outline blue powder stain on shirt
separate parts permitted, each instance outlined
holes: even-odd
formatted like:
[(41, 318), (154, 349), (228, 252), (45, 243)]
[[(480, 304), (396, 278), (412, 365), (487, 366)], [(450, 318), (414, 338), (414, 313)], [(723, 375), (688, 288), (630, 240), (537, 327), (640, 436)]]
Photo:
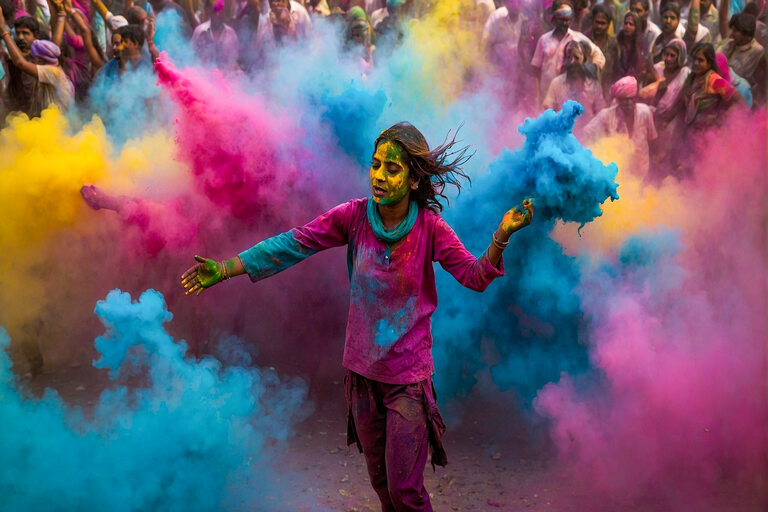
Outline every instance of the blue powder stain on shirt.
[(377, 345), (383, 347), (389, 347), (399, 340), (405, 334), (405, 330), (408, 325), (409, 314), (413, 309), (414, 297), (409, 299), (404, 307), (389, 317), (380, 319), (375, 325), (376, 334), (374, 340)]

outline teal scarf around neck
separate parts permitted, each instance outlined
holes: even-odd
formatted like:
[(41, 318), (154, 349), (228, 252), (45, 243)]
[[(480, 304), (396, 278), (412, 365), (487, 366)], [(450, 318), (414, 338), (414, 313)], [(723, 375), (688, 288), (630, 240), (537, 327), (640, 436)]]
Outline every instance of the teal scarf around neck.
[(382, 219), (377, 207), (377, 204), (372, 197), (368, 199), (367, 208), (367, 216), (376, 237), (388, 244), (392, 244), (398, 241), (404, 237), (410, 232), (414, 225), (417, 217), (419, 208), (415, 201), (410, 201), (408, 213), (406, 217), (397, 227), (392, 230), (388, 230), (384, 227)]

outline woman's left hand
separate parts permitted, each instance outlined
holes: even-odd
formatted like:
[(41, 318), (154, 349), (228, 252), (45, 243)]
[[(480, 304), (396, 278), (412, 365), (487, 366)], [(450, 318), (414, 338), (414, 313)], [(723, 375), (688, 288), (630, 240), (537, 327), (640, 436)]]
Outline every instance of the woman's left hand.
[(523, 200), (522, 211), (516, 207), (506, 212), (502, 220), (500, 227), (509, 235), (530, 224), (533, 216), (533, 208), (532, 199)]

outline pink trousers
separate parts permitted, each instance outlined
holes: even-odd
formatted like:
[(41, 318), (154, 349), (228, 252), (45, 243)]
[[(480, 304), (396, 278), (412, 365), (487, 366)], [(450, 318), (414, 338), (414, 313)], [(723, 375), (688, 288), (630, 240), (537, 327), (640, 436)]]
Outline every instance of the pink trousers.
[(445, 426), (436, 405), (434, 390), (430, 379), (416, 383), (403, 385), (387, 384), (371, 380), (349, 371), (345, 380), (349, 408), (348, 443), (356, 443), (365, 457), (371, 483), (381, 502), (383, 512), (420, 511), (432, 511), (429, 496), (423, 484), (423, 473), (428, 456), (431, 451), (432, 464), (444, 466), (447, 462), (441, 441)]

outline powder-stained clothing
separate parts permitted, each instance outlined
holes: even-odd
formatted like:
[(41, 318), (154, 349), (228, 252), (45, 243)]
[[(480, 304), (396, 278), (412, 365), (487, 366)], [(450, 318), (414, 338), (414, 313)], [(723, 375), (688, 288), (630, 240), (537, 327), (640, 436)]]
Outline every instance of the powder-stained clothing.
[[(696, 43), (702, 43), (711, 42), (711, 34), (705, 25), (699, 24), (696, 35), (693, 37), (686, 31), (687, 21), (681, 19), (674, 35), (675, 38), (683, 39), (686, 44), (688, 52), (692, 51)], [(671, 38), (667, 37), (664, 33), (660, 33), (651, 46), (649, 56), (654, 64), (662, 60), (662, 53), (664, 48)]]
[(685, 105), (685, 122), (688, 129), (705, 129), (719, 123), (722, 112), (726, 102), (730, 101), (737, 92), (731, 84), (714, 71), (708, 71), (705, 75), (696, 78), (692, 81), (686, 81), (682, 94)]
[(202, 23), (195, 28), (191, 40), (193, 47), (198, 55), (204, 62), (217, 64), (221, 69), (229, 71), (236, 68), (239, 48), (238, 36), (234, 29), (225, 23), (214, 31), (210, 20)]
[(369, 379), (390, 384), (409, 384), (425, 380), (433, 374), (431, 316), (437, 307), (437, 298), (433, 262), (437, 261), (463, 285), (477, 291), (484, 291), (493, 279), (504, 274), (502, 260), (495, 268), (485, 255), (475, 258), (463, 245), (441, 216), (427, 209), (420, 208), (413, 228), (405, 237), (390, 247), (375, 236), (366, 212), (368, 199), (364, 198), (341, 204), (303, 226), (269, 239), (240, 254), (245, 269), (253, 281), (270, 276), (302, 260), (317, 251), (347, 244), (351, 295), (343, 361), (346, 368)]
[(608, 0), (604, 3), (612, 14), (612, 25), (617, 35), (623, 25), (624, 17), (630, 10), (630, 4), (629, 0), (624, 1), (618, 0)]
[(381, 23), (390, 15), (386, 7), (383, 7), (372, 12), (370, 18), (370, 22), (373, 29), (376, 30)]
[(506, 6), (502, 6), (490, 14), (484, 26), (482, 37), (483, 46), (490, 61), (497, 65), (513, 65), (519, 62), (518, 45), (526, 17), (520, 13), (516, 21), (511, 20)]
[(125, 71), (121, 70), (119, 59), (115, 58), (111, 59), (103, 66), (98, 71), (94, 78), (94, 82), (109, 80), (109, 87), (114, 87), (117, 81), (125, 78), (127, 73), (142, 70), (150, 73), (154, 73), (153, 61), (151, 55), (143, 50), (141, 59), (135, 64), (130, 61), (126, 62)]
[(531, 65), (541, 70), (539, 92), (541, 99), (545, 96), (550, 84), (554, 78), (560, 74), (565, 58), (565, 47), (570, 40), (590, 42), (592, 50), (590, 57), (592, 63), (601, 71), (605, 64), (605, 58), (602, 52), (596, 45), (592, 44), (588, 37), (577, 31), (569, 29), (563, 38), (559, 40), (554, 34), (554, 29), (541, 36), (538, 41), (531, 61)]
[(722, 47), (721, 51), (727, 57), (729, 66), (741, 77), (747, 80), (750, 84), (754, 96), (761, 102), (765, 96), (764, 88), (766, 84), (766, 53), (764, 48), (753, 38), (748, 44), (740, 46), (735, 45), (733, 40), (729, 39)]
[(752, 90), (748, 81), (736, 74), (732, 68), (729, 68), (730, 82), (742, 97), (746, 103), (748, 108), (752, 108), (753, 104), (753, 99)]
[(545, 108), (549, 108), (557, 110), (561, 110), (564, 103), (570, 99), (577, 101), (584, 107), (584, 113), (577, 121), (585, 123), (592, 119), (597, 113), (605, 107), (605, 103), (602, 90), (597, 80), (587, 78), (582, 84), (574, 83), (568, 84), (566, 72), (554, 78), (541, 105)]
[(77, 35), (71, 36), (65, 32), (63, 36), (63, 39), (71, 50), (70, 55), (66, 60), (68, 69), (68, 75), (74, 86), (77, 101), (84, 100), (87, 95), (88, 90), (92, 83), (92, 76), (90, 64), (90, 60), (86, 46), (82, 36)]
[[(271, 10), (268, 2), (261, 2), (260, 14), (255, 34), (249, 36), (250, 41), (245, 41), (245, 46), (251, 44), (247, 52), (258, 52), (260, 59), (272, 51), (278, 42), (273, 28), (273, 24), (270, 20), (270, 14)], [(295, 27), (297, 37), (300, 39), (306, 39), (311, 34), (312, 28), (312, 20), (306, 8), (301, 4), (293, 0), (290, 0), (290, 15)], [(251, 58), (247, 53), (240, 57)]]
[(662, 61), (654, 65), (654, 70), (659, 79), (641, 90), (639, 96), (655, 105), (654, 121), (658, 135), (657, 139), (651, 143), (651, 156), (653, 163), (649, 170), (653, 176), (660, 178), (668, 174), (670, 169), (675, 169), (680, 155), (679, 147), (685, 131), (684, 119), (679, 108), (680, 97), (686, 80), (692, 71), (688, 66), (681, 67), (674, 76), (669, 79), (664, 76), (665, 63)]
[[(659, 95), (655, 103), (657, 115), (664, 114), (672, 109), (677, 102), (686, 80), (691, 72), (691, 67), (683, 66), (676, 75), (667, 81), (664, 74), (665, 64), (663, 61), (654, 65), (654, 70), (659, 79), (656, 84), (650, 85), (648, 90), (654, 90), (653, 95), (657, 94), (658, 87), (664, 82), (663, 93)], [(640, 96), (644, 97), (642, 90)]]
[(382, 504), (382, 509), (387, 512), (400, 510), (432, 512), (429, 494), (423, 486), (423, 469), (430, 451), (433, 465), (446, 466), (447, 460), (441, 440), (445, 425), (436, 406), (434, 390), (430, 379), (415, 383), (402, 385), (380, 383), (349, 371), (345, 377), (346, 398), (349, 409), (348, 444), (356, 444), (364, 454), (370, 481)]
[(38, 93), (40, 96), (40, 104), (44, 108), (53, 103), (57, 105), (62, 112), (67, 112), (73, 104), (75, 91), (74, 86), (61, 67), (52, 65), (37, 65), (38, 82), (39, 86)]

